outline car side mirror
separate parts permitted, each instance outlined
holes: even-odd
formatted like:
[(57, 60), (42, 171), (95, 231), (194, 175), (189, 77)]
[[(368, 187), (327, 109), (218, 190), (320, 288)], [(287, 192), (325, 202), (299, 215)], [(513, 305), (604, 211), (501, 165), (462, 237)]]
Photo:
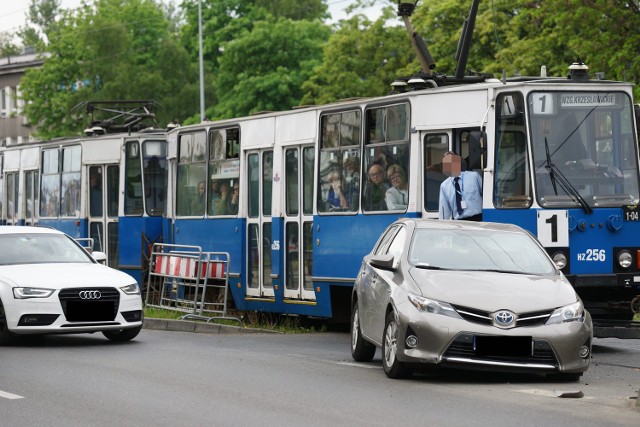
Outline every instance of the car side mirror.
[(101, 264), (106, 265), (107, 261), (107, 257), (105, 253), (103, 252), (97, 251), (93, 251), (91, 254), (91, 255), (97, 262)]
[(386, 254), (382, 255), (370, 255), (369, 260), (370, 265), (376, 268), (379, 268), (387, 270), (395, 270), (394, 260), (394, 256), (390, 254)]

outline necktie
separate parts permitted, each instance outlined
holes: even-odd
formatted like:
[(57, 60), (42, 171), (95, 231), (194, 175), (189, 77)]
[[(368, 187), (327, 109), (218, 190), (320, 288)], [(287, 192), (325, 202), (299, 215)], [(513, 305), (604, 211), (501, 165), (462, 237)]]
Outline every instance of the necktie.
[(454, 180), (455, 196), (456, 204), (456, 208), (459, 215), (461, 215), (463, 211), (462, 206), (462, 200), (461, 189), (459, 183), (460, 178), (455, 176)]

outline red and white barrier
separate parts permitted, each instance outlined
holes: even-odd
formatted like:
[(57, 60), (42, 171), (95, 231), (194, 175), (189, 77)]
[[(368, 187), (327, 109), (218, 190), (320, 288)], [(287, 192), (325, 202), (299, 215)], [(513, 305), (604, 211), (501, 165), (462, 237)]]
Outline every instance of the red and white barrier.
[[(208, 262), (204, 261), (200, 261), (194, 258), (181, 255), (173, 255), (157, 254), (154, 269), (155, 274), (178, 277), (181, 278), (192, 279), (196, 278), (196, 270), (200, 271), (200, 278), (207, 279), (205, 278), (225, 279), (225, 262), (213, 260)], [(200, 268), (196, 267), (200, 264)]]

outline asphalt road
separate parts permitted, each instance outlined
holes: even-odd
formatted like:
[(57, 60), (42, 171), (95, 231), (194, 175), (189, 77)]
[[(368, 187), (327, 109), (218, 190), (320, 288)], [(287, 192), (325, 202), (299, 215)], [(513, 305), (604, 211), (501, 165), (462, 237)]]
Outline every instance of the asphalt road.
[[(379, 426), (383, 425), (468, 426), (472, 425), (531, 426), (640, 426), (640, 407), (635, 406), (640, 386), (640, 340), (595, 339), (592, 367), (578, 383), (557, 383), (535, 376), (494, 374), (454, 371), (427, 374), (401, 381), (387, 379), (382, 370), (379, 352), (372, 363), (356, 363), (350, 358), (348, 333), (326, 333), (291, 335), (275, 334), (210, 334), (151, 330), (145, 329), (134, 342), (119, 344), (110, 343), (100, 335), (56, 336), (34, 343), (0, 349), (0, 425), (5, 426), (324, 426)], [(582, 392), (582, 398), (558, 398), (561, 392), (570, 395)]]

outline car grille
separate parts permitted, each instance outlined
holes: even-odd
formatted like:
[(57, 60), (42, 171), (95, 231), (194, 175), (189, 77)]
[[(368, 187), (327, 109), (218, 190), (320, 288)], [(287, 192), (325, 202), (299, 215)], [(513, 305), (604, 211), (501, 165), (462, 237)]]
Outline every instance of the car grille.
[[(67, 320), (71, 322), (90, 322), (113, 321), (118, 313), (120, 294), (116, 288), (70, 288), (59, 291), (59, 299), (64, 313)], [(84, 299), (80, 297), (82, 291), (99, 291), (99, 299), (92, 293), (92, 299)]]
[[(457, 336), (447, 349), (443, 355), (444, 359), (451, 358), (459, 358), (497, 362), (527, 364), (541, 364), (558, 366), (558, 362), (550, 345), (547, 340), (533, 340), (529, 337), (487, 336), (478, 336), (488, 340), (481, 353), (473, 334), (468, 333), (464, 333)], [(531, 346), (529, 344), (529, 350), (523, 353), (514, 352), (514, 348), (522, 347), (522, 343), (528, 341), (533, 343), (533, 351), (530, 350)]]
[[(485, 325), (493, 325), (492, 312), (489, 312), (467, 307), (453, 305), (454, 308), (462, 318), (470, 322)], [(552, 310), (544, 310), (546, 311), (541, 311), (516, 314), (517, 318), (514, 327), (537, 326), (544, 325), (552, 313)]]

